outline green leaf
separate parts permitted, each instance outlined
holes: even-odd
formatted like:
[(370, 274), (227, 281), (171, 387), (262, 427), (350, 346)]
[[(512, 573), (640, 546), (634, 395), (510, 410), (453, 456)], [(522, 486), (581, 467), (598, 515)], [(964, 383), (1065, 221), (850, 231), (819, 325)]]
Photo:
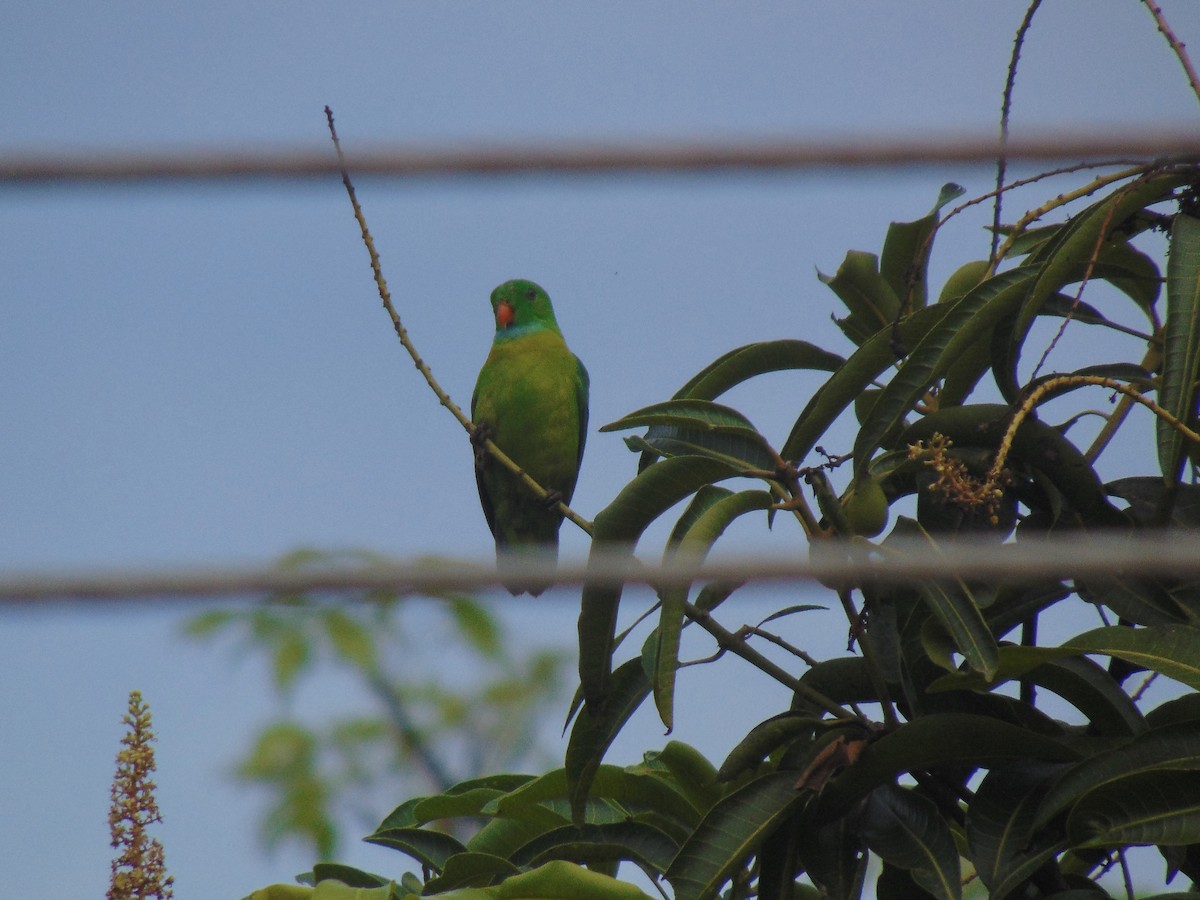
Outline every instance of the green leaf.
[(927, 215), (913, 222), (894, 222), (889, 226), (881, 254), (879, 271), (907, 312), (925, 306), (927, 301), (927, 266), (932, 243), (932, 236), (939, 220), (938, 214), (944, 206), (965, 193), (965, 188), (957, 184), (947, 183), (941, 189), (935, 205)]
[[(681, 633), (685, 618), (684, 609), (691, 585), (679, 585), (660, 590), (660, 619), (656, 634), (653, 687), (655, 702), (661, 719), (669, 734), (673, 727), (673, 700)], [(768, 491), (748, 490), (732, 494), (714, 502), (696, 518), (674, 547), (668, 547), (666, 556), (698, 562), (705, 558), (715, 542), (732, 522), (746, 513), (771, 509), (774, 499)]]
[(425, 867), (439, 872), (443, 869), (448, 858), (458, 853), (466, 852), (466, 847), (455, 838), (442, 832), (419, 828), (388, 828), (379, 830), (365, 837), (364, 841), (399, 851), (408, 855)]
[(665, 871), (678, 850), (678, 843), (660, 829), (641, 822), (627, 821), (598, 825), (566, 826), (539, 836), (518, 850), (509, 858), (520, 867), (540, 865), (552, 859), (562, 859), (588, 864), (617, 862), (627, 860), (660, 874)]
[[(636, 767), (628, 769), (607, 765), (599, 765), (594, 774), (589, 795), (592, 801), (611, 801), (630, 814), (637, 815), (643, 812), (654, 811), (667, 818), (686, 825), (692, 825), (699, 820), (700, 812), (679, 789), (660, 776)], [(534, 780), (512, 793), (496, 799), (484, 810), (485, 814), (519, 817), (529, 808), (555, 801), (570, 799), (572, 787), (565, 768), (556, 770)]]
[(831, 277), (818, 272), (818, 278), (833, 290), (851, 312), (845, 319), (835, 319), (837, 324), (851, 341), (860, 345), (882, 329), (890, 327), (899, 316), (900, 302), (897, 294), (879, 272), (877, 257), (873, 254), (851, 250), (846, 255), (835, 276)]
[(699, 431), (709, 431), (734, 434), (759, 434), (749, 420), (735, 409), (708, 400), (686, 399), (675, 399), (651, 405), (630, 413), (615, 421), (600, 427), (598, 431), (607, 432), (647, 426), (674, 426)]
[(782, 339), (749, 344), (727, 352), (694, 376), (676, 392), (673, 399), (696, 399), (711, 400), (733, 387), (751, 378), (771, 372), (791, 370), (806, 370), (835, 371), (845, 362), (842, 357), (802, 340)]
[(1049, 858), (1066, 849), (1063, 843), (1039, 838), (1034, 842), (1034, 824), (1036, 811), (1047, 784), (1064, 767), (1032, 760), (1020, 760), (1011, 764), (993, 769), (981, 782), (967, 810), (966, 833), (971, 859), (991, 898), (999, 900), (1029, 879)]
[[(1163, 337), (1163, 364), (1159, 405), (1177, 420), (1186, 423), (1194, 419), (1196, 412), (1197, 382), (1200, 377), (1200, 219), (1182, 212), (1175, 217), (1171, 232), (1167, 274), (1167, 306)], [(1183, 461), (1184, 437), (1161, 418), (1156, 420), (1159, 465), (1167, 482), (1178, 482)]]
[[(633, 548), (644, 529), (673, 505), (706, 485), (738, 475), (737, 469), (719, 461), (694, 456), (666, 459), (641, 471), (594, 520), (591, 558), (603, 557), (610, 559), (632, 558)], [(584, 586), (578, 627), (580, 655), (579, 666), (581, 687), (587, 704), (599, 709), (606, 703), (616, 622), (623, 585), (620, 581), (593, 581)]]
[(989, 716), (961, 713), (936, 713), (919, 717), (868, 745), (856, 762), (832, 780), (819, 799), (821, 818), (832, 818), (847, 812), (853, 803), (865, 796), (878, 785), (890, 781), (901, 773), (924, 770), (942, 764), (991, 766), (1019, 759), (1035, 758), (1051, 761), (1072, 761), (1078, 759), (1078, 751), (1050, 737)]
[(1067, 833), (1073, 847), (1119, 847), (1132, 844), (1185, 845), (1200, 842), (1200, 772), (1152, 771), (1133, 774), (1114, 780), (1088, 794), (1073, 807), (1067, 821)]
[(313, 866), (312, 875), (314, 884), (333, 879), (351, 887), (372, 889), (393, 884), (392, 880), (348, 866), (334, 863), (318, 863)]
[[(890, 328), (875, 333), (816, 391), (793, 425), (791, 432), (780, 452), (783, 458), (790, 461), (803, 460), (837, 417), (859, 397), (863, 391), (871, 387), (876, 378), (895, 362), (894, 336)], [(901, 342), (908, 346), (915, 344), (944, 319), (952, 307), (941, 304), (919, 310), (901, 321), (899, 335)]]
[[(980, 673), (985, 679), (990, 680), (998, 668), (998, 646), (974, 598), (964, 582), (958, 579), (953, 586), (933, 580), (926, 580), (919, 585), (918, 591), (971, 669)], [(936, 542), (922, 529), (923, 536), (931, 548), (936, 549)]]
[(1086, 653), (1097, 653), (1120, 658), (1174, 679), (1196, 690), (1200, 690), (1200, 629), (1185, 625), (1172, 625), (1138, 628), (1111, 626), (1095, 629), (1064, 642), (1063, 647)]
[(565, 861), (558, 860), (549, 862), (532, 871), (506, 879), (498, 888), (495, 900), (561, 900), (566, 897), (572, 900), (651, 900), (648, 896), (635, 886), (600, 873), (591, 871)]
[(576, 823), (582, 823), (587, 798), (605, 752), (623, 725), (649, 694), (651, 685), (640, 658), (634, 658), (621, 665), (612, 673), (604, 705), (586, 704), (575, 719), (565, 756), (565, 766), (569, 787), (568, 794)]
[(1039, 804), (1034, 827), (1040, 828), (1063, 811), (1069, 809), (1084, 797), (1108, 784), (1132, 774), (1162, 770), (1174, 772), (1187, 771), (1200, 771), (1200, 722), (1189, 721), (1150, 730), (1110, 750), (1093, 755), (1064, 771), (1046, 791)]
[(744, 863), (781, 821), (794, 809), (808, 799), (795, 789), (796, 772), (776, 772), (758, 778), (724, 798), (713, 807), (683, 846), (665, 874), (674, 889), (676, 900), (699, 900), (713, 896), (736, 868)]
[(633, 773), (651, 772), (685, 797), (699, 815), (705, 812), (723, 796), (723, 786), (719, 783), (717, 770), (707, 758), (692, 746), (681, 741), (673, 740), (667, 743), (661, 751), (645, 753), (643, 764), (626, 769)]
[(940, 304), (929, 308), (944, 311), (937, 325), (926, 333), (885, 388), (873, 408), (870, 420), (859, 431), (853, 450), (856, 467), (865, 467), (884, 435), (899, 424), (924, 394), (955, 360), (979, 339), (990, 334), (997, 324), (1016, 310), (1027, 293), (1037, 274), (1026, 267), (1020, 267), (997, 275), (981, 284), (952, 304)]
[(483, 887), (510, 876), (519, 874), (519, 869), (504, 858), (490, 854), (477, 852), (465, 852), (450, 857), (446, 862), (441, 874), (426, 883), (425, 890), (426, 895), (440, 893), (463, 887)]
[(884, 784), (871, 793), (862, 820), (861, 833), (869, 848), (887, 862), (908, 871), (919, 886), (941, 900), (959, 900), (961, 896), (961, 875), (958, 852), (948, 827), (932, 801), (913, 791), (904, 789), (892, 784)]
[(718, 776), (721, 781), (731, 781), (739, 775), (756, 767), (772, 752), (800, 737), (812, 734), (814, 728), (819, 727), (823, 719), (800, 712), (788, 711), (774, 716), (755, 726), (750, 731), (728, 755), (720, 768)]
[(335, 651), (341, 658), (367, 672), (373, 671), (376, 666), (376, 649), (372, 635), (364, 626), (340, 609), (333, 606), (322, 611), (322, 617), (332, 645)]

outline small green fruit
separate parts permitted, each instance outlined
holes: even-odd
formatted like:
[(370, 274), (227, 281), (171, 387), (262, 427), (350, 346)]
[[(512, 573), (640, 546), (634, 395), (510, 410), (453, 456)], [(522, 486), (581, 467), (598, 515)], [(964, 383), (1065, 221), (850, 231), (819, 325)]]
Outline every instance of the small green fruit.
[(879, 480), (867, 475), (854, 479), (843, 501), (843, 508), (848, 522), (854, 534), (865, 537), (873, 537), (882, 532), (888, 523), (889, 513), (888, 499)]

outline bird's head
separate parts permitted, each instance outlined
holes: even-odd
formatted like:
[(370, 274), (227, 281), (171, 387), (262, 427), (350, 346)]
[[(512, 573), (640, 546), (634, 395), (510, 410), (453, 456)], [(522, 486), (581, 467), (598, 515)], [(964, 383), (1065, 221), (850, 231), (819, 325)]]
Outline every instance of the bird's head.
[(499, 285), (491, 294), (491, 301), (498, 333), (517, 333), (543, 328), (558, 329), (550, 299), (540, 286), (528, 280), (512, 280)]

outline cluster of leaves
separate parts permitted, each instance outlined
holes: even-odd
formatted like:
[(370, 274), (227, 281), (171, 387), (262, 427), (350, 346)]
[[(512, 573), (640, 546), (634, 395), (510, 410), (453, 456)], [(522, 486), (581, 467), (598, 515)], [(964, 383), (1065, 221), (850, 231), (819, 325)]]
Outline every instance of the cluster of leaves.
[[(580, 618), (580, 686), (564, 768), (540, 777), (495, 774), (402, 804), (366, 839), (412, 856), (422, 869), (397, 881), (334, 866), (316, 867), (306, 888), (269, 888), (255, 896), (386, 897), (639, 896), (615, 875), (623, 861), (670, 885), (676, 898), (862, 896), (869, 858), (879, 860), (874, 896), (958, 898), (972, 880), (995, 898), (1107, 896), (1096, 881), (1134, 845), (1156, 846), (1173, 878), (1200, 879), (1200, 587), (1149, 568), (1126, 576), (1030, 577), (1001, 583), (844, 581), (834, 585), (860, 654), (805, 662), (797, 673), (761, 657), (716, 621), (721, 604), (741, 586), (727, 581), (659, 589), (656, 620), (637, 653), (620, 659), (628, 632), (616, 633), (623, 586), (599, 579), (584, 586)], [(731, 523), (747, 514), (794, 515), (815, 551), (865, 554), (972, 539), (1019, 545), (1052, 534), (1170, 534), (1200, 526), (1196, 403), (1200, 371), (1200, 164), (1143, 166), (1097, 179), (1077, 196), (1103, 195), (1065, 221), (1049, 221), (1066, 196), (1004, 229), (994, 258), (963, 265), (929, 301), (925, 266), (945, 208), (961, 191), (948, 185), (930, 215), (890, 227), (880, 256), (852, 251), (827, 283), (850, 312), (839, 324), (856, 349), (845, 359), (801, 340), (776, 340), (733, 349), (688, 381), (671, 400), (634, 412), (605, 429), (647, 428), (627, 443), (642, 456), (638, 473), (594, 520), (593, 554), (630, 556), (646, 528), (685, 501), (664, 553), (702, 560)], [(678, 742), (627, 769), (602, 764), (604, 754), (633, 711), (652, 696), (665, 726), (672, 727), (681, 632), (694, 624), (792, 690), (791, 707), (750, 730), (718, 769)], [(781, 369), (829, 372), (777, 450), (741, 413), (715, 400), (733, 386)], [(1120, 332), (1142, 351), (1140, 362), (1096, 360), (1078, 372), (1044, 375), (1019, 363), (1038, 319)], [(1155, 414), (1151, 471), (1104, 484), (1095, 463), (1138, 403)], [(1041, 405), (1099, 385), (1121, 396), (1083, 450), (1066, 435), (1082, 412), (1057, 427), (1038, 418)], [(1087, 603), (1102, 623), (1058, 644), (1038, 645), (1036, 624), (1053, 608)], [(1113, 321), (1081, 299), (1086, 285), (1109, 283), (1147, 323), (1143, 331)], [(800, 468), (845, 413), (859, 422), (851, 448), (815, 466)], [(1175, 695), (1150, 709), (1128, 680), (1138, 670), (1175, 680)], [(1166, 272), (1134, 242), (1152, 229), (1169, 235)], [(1046, 694), (1069, 706), (1081, 723), (1070, 725), (1047, 712)], [(445, 824), (465, 819), (484, 824), (465, 841)], [(1001, 402), (977, 400), (989, 373)], [(735, 491), (721, 483), (735, 478), (758, 484)], [(840, 497), (830, 475), (846, 480)]]
[[(538, 650), (518, 658), (494, 616), (473, 599), (460, 595), (443, 595), (436, 604), (417, 605), (390, 592), (376, 592), (354, 606), (308, 594), (282, 595), (258, 606), (215, 609), (197, 615), (186, 625), (188, 634), (201, 639), (237, 638), (240, 655), (266, 654), (279, 698), (287, 702), (306, 679), (331, 664), (348, 674), (362, 703), (358, 712), (314, 724), (287, 714), (262, 728), (235, 769), (237, 779), (265, 790), (271, 800), (260, 831), (268, 848), (288, 839), (307, 844), (320, 860), (335, 857), (346, 819), (373, 824), (384, 811), (380, 798), (427, 789), (445, 790), (466, 774), (538, 763), (536, 732), (546, 705), (557, 699), (566, 658), (560, 651)], [(337, 554), (298, 550), (280, 563), (283, 571), (316, 571), (349, 563), (369, 564), (382, 561), (367, 553)], [(480, 680), (457, 686), (446, 667), (449, 659), (467, 660)], [(430, 642), (430, 631), (446, 634)]]

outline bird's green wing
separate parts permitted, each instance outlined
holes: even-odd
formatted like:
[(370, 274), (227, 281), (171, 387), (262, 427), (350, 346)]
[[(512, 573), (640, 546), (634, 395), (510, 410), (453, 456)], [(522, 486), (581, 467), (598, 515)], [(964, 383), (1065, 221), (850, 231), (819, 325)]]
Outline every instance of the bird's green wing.
[(578, 357), (574, 357), (576, 368), (576, 398), (579, 414), (579, 433), (578, 437), (577, 470), (581, 463), (585, 446), (589, 413), (589, 395), (590, 381), (588, 373), (585, 367)]

